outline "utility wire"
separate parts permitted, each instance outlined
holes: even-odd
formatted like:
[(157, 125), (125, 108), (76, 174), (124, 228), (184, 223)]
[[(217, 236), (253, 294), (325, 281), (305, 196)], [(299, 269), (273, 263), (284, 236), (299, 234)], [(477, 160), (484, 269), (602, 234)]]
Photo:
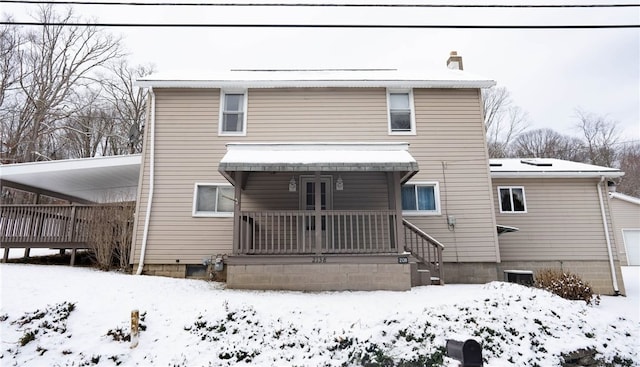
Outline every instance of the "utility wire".
[(78, 22), (33, 22), (11, 21), (1, 21), (0, 25), (30, 26), (97, 27), (120, 27), (143, 28), (331, 28), (354, 29), (601, 29), (624, 28), (640, 28), (640, 24), (594, 24), (572, 25), (444, 25), (422, 24), (249, 24), (201, 23), (100, 23)]
[(0, 3), (29, 4), (74, 5), (106, 5), (129, 6), (199, 6), (222, 7), (370, 7), (393, 8), (609, 8), (640, 7), (640, 3), (604, 4), (498, 4), (387, 4), (365, 3), (196, 3), (182, 2), (178, 3), (160, 2), (120, 2), (98, 1), (49, 1), (27, 0), (2, 0)]

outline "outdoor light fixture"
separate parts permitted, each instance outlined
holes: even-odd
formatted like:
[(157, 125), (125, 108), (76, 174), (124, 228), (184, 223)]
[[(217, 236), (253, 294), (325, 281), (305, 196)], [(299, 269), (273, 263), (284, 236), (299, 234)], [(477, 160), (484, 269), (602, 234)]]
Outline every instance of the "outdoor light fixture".
[(297, 186), (296, 181), (294, 177), (292, 177), (289, 182), (289, 192), (296, 192), (297, 190)]
[(336, 183), (336, 190), (338, 191), (342, 191), (344, 187), (343, 181), (340, 175), (339, 175), (337, 180)]

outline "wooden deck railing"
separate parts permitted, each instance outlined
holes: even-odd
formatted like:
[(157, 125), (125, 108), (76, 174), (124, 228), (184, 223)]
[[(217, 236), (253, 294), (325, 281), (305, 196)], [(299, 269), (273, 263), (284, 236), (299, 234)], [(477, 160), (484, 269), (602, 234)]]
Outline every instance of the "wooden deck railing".
[(430, 272), (432, 278), (437, 278), (440, 284), (444, 284), (444, 277), (442, 255), (444, 247), (441, 243), (405, 219), (403, 219), (405, 250), (412, 253), (423, 265), (427, 267)]
[(239, 248), (235, 250), (236, 254), (320, 254), (343, 253), (355, 254), (372, 253), (397, 253), (395, 232), (396, 218), (396, 211), (388, 210), (351, 211), (326, 210), (320, 213), (321, 231), (318, 244), (316, 233), (316, 213), (312, 211), (244, 211), (240, 213)]
[(0, 248), (35, 248), (39, 247), (54, 248), (86, 248), (89, 234), (89, 229), (92, 223), (92, 218), (96, 218), (97, 211), (123, 204), (106, 204), (102, 205), (0, 205)]

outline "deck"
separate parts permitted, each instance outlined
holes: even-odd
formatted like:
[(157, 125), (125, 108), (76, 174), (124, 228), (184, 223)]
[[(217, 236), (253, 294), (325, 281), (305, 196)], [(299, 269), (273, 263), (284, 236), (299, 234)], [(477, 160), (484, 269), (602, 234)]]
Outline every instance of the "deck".
[(37, 204), (1, 205), (0, 210), (0, 248), (4, 249), (3, 262), (8, 260), (9, 248), (23, 248), (27, 249), (34, 248), (72, 249), (72, 266), (73, 264), (76, 250), (90, 248), (90, 230), (95, 223), (95, 219), (101, 211), (123, 209), (133, 204), (125, 203), (123, 204), (106, 204), (84, 205), (73, 204), (67, 205), (43, 205)]

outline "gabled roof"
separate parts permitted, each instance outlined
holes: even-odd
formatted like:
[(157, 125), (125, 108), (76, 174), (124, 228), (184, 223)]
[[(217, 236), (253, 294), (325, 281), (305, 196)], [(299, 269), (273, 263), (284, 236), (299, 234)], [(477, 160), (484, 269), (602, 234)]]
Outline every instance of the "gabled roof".
[(593, 165), (582, 163), (550, 158), (506, 158), (502, 159), (490, 159), (490, 169), (492, 178), (508, 177), (512, 178), (547, 177), (567, 177), (598, 178), (603, 176), (610, 178), (623, 176), (624, 172), (620, 171), (619, 169)]
[(640, 205), (640, 198), (638, 198), (624, 194), (616, 192), (610, 192), (609, 195), (612, 198), (618, 199), (631, 203), (638, 205)]
[(214, 71), (191, 71), (154, 74), (137, 79), (136, 85), (142, 87), (210, 88), (287, 88), (310, 87), (374, 87), (397, 88), (486, 88), (496, 85), (495, 81), (479, 76), (473, 75), (463, 71), (444, 68), (436, 71), (385, 69), (301, 69), (246, 70)]
[(17, 164), (0, 165), (0, 180), (8, 186), (31, 188), (42, 190), (47, 195), (58, 194), (93, 202), (135, 200), (139, 177), (141, 158), (140, 154), (134, 155), (100, 157), (23, 163)]

